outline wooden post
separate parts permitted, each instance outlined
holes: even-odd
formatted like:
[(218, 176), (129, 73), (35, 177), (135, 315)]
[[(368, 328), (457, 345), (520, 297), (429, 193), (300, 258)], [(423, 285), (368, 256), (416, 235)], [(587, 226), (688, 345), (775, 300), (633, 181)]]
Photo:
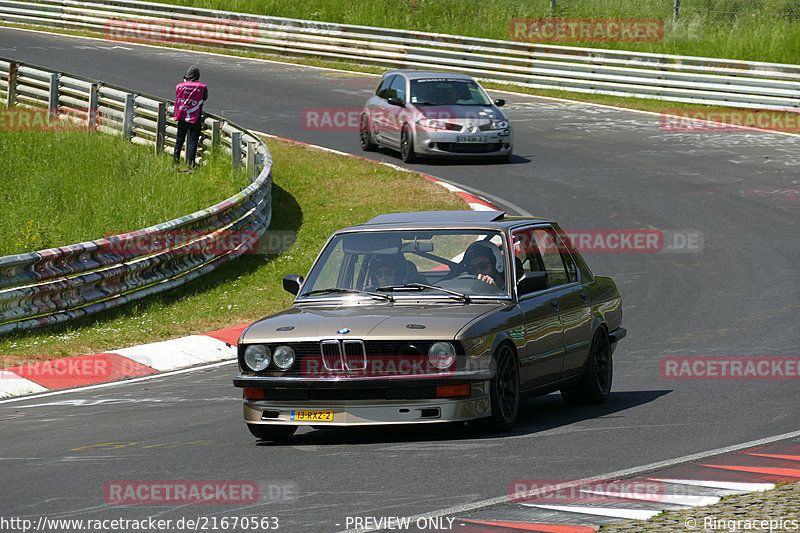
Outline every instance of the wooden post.
[(99, 92), (99, 85), (96, 83), (90, 84), (89, 95), (87, 130), (92, 131), (98, 130), (99, 122), (98, 100)]
[(133, 128), (134, 108), (135, 98), (133, 94), (127, 92), (125, 99), (124, 113), (122, 127), (122, 134), (125, 139), (131, 140), (133, 133)]
[(166, 110), (167, 104), (159, 101), (157, 111), (156, 137), (155, 140), (155, 154), (159, 155), (164, 151), (166, 131)]
[(48, 107), (50, 120), (58, 120), (59, 96), (59, 74), (53, 72), (49, 77), (49, 86)]
[(6, 108), (10, 108), (16, 106), (17, 82), (19, 64), (15, 63), (10, 63), (8, 73), (8, 89), (6, 101)]
[(219, 120), (213, 119), (211, 121), (212, 137), (211, 135), (212, 144), (212, 148), (216, 148), (221, 146), (221, 125)]
[(238, 170), (241, 166), (241, 136), (242, 136), (241, 132), (236, 131), (231, 134), (231, 154), (232, 164), (233, 168)]
[(255, 141), (248, 141), (246, 144), (246, 169), (250, 176), (257, 177), (256, 164), (256, 155), (257, 145)]

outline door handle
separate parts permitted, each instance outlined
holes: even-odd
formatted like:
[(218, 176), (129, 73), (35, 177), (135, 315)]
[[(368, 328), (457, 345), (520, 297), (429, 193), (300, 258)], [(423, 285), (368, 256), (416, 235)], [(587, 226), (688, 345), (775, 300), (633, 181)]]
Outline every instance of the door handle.
[(583, 292), (584, 293), (580, 293), (580, 297), (581, 297), (584, 303), (588, 301), (588, 297), (587, 293)]
[(550, 301), (550, 302), (554, 309), (557, 310), (559, 309), (559, 303), (557, 299), (554, 299)]

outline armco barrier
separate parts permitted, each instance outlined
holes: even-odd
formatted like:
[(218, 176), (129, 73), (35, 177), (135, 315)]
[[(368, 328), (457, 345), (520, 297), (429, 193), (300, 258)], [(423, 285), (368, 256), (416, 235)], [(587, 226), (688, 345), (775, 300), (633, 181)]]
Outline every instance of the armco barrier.
[[(250, 185), (235, 195), (215, 205), (194, 213), (144, 229), (83, 243), (30, 253), (0, 257), (0, 333), (61, 322), (120, 305), (139, 298), (175, 287), (208, 273), (223, 263), (248, 251), (268, 226), (271, 218), (271, 155), (262, 140), (237, 125), (211, 114), (204, 114), (204, 146), (207, 150), (218, 144), (231, 155), (234, 166), (245, 164), (253, 177)], [(8, 108), (21, 105), (44, 107), (55, 115), (62, 109), (69, 109), (70, 115), (83, 112), (87, 128), (123, 135), (135, 142), (154, 144), (156, 153), (173, 146), (177, 127), (168, 118), (173, 110), (169, 102), (96, 81), (0, 58), (0, 92)]]
[(800, 65), (794, 65), (594, 49), (495, 40), (261, 16), (128, 0), (89, 1), (69, 0), (14, 1), (0, 0), (0, 21), (98, 32), (113, 40), (138, 40), (164, 42), (186, 42), (282, 55), (309, 56), (346, 60), (386, 67), (404, 67), (464, 72), (482, 79), (537, 88), (762, 109), (800, 110)]

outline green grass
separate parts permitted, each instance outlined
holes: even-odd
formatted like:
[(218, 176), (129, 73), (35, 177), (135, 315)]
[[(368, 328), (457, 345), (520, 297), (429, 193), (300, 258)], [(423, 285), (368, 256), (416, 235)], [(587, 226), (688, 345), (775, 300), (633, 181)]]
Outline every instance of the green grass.
[[(557, 0), (554, 16), (573, 18), (607, 17), (622, 18), (661, 18), (666, 24), (664, 40), (656, 42), (586, 43), (554, 43), (601, 48), (613, 48), (637, 51), (798, 64), (800, 57), (800, 4), (797, 0), (773, 0), (747, 3), (742, 7), (731, 1), (685, 0), (681, 3), (683, 16), (677, 26), (672, 23), (672, 2), (668, 0), (653, 6), (634, 6), (623, 0), (600, 0), (576, 2)], [(515, 18), (544, 18), (551, 16), (549, 0), (512, 1), (498, 0), (363, 0), (355, 10), (351, 4), (326, 0), (196, 0), (164, 0), (165, 3), (290, 18), (403, 29), (505, 40), (509, 40), (509, 22)]]
[(0, 338), (0, 355), (14, 355), (5, 359), (8, 366), (21, 361), (44, 360), (62, 356), (94, 353), (208, 331), (252, 321), (290, 304), (293, 297), (282, 289), (281, 280), (284, 274), (297, 273), (305, 275), (324, 242), (335, 229), (365, 221), (380, 213), (404, 211), (452, 209), (468, 209), (463, 201), (442, 187), (419, 176), (362, 160), (333, 154), (276, 140), (267, 140), (274, 158), (273, 213), (270, 231), (297, 233), (297, 241), (291, 249), (277, 257), (246, 255), (184, 287), (134, 303), (124, 308), (102, 313), (65, 325), (6, 335)]
[(76, 131), (0, 131), (0, 199), (4, 213), (0, 220), (0, 255), (23, 253), (96, 239), (111, 234), (140, 229), (203, 209), (233, 195), (249, 183), (243, 171), (233, 172), (228, 158), (221, 156), (190, 174), (177, 171), (172, 165), (170, 156), (154, 157), (153, 148), (130, 143), (117, 136)]

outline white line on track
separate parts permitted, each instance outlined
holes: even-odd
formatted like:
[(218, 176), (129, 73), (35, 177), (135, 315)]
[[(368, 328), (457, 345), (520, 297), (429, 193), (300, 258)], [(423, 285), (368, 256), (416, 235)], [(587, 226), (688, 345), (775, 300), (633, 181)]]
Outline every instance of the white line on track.
[(35, 401), (39, 399), (52, 396), (103, 388), (107, 388), (164, 377), (182, 374), (231, 364), (235, 364), (235, 359), (232, 359), (224, 361), (177, 370), (147, 375), (134, 378), (67, 389), (62, 389), (50, 392), (11, 398), (0, 400), (0, 405), (8, 403), (29, 400)]
[[(632, 477), (644, 473), (662, 469), (669, 467), (700, 460), (710, 457), (768, 444), (783, 440), (800, 437), (800, 431), (792, 432), (702, 452), (683, 456), (677, 458), (616, 471), (592, 477), (564, 483), (558, 485), (558, 489), (567, 488), (595, 481)], [(413, 522), (420, 518), (431, 518), (470, 512), (511, 502), (510, 496), (506, 495), (481, 501), (443, 509), (410, 517)], [(357, 529), (345, 530), (339, 533), (367, 533), (382, 530), (373, 528), (361, 528)], [(672, 480), (663, 480), (667, 482), (675, 482)]]

